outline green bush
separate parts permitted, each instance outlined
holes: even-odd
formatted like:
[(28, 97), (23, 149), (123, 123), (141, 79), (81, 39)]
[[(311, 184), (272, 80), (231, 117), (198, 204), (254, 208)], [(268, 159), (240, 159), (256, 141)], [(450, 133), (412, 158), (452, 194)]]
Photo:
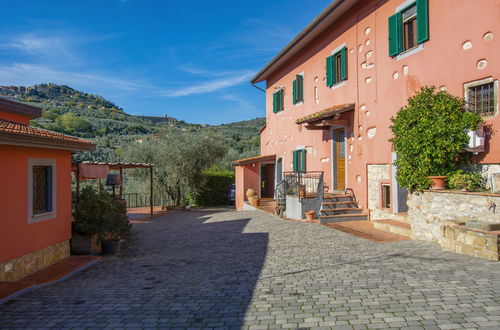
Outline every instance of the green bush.
[(444, 91), (435, 92), (435, 87), (423, 87), (420, 92), (408, 100), (408, 105), (401, 109), (391, 120), (393, 124), (391, 128), (394, 137), (389, 141), (394, 142), (394, 149), (398, 157), (395, 163), (398, 169), (397, 178), (400, 185), (410, 190), (422, 190), (429, 188), (430, 182), (427, 176), (448, 175), (456, 171), (458, 165), (466, 161), (471, 154), (462, 151), (469, 139), (467, 133), (468, 129), (474, 130), (481, 121), (480, 115), (464, 111), (464, 99), (453, 96)]
[(92, 186), (86, 186), (81, 192), (78, 200), (75, 205), (75, 209), (73, 213), (74, 223), (76, 232), (82, 234), (98, 234), (116, 237), (117, 234), (121, 235), (128, 231), (128, 221), (126, 217), (126, 209), (125, 205), (120, 203), (114, 199), (107, 193), (103, 192), (98, 194)]
[(483, 178), (480, 173), (476, 172), (465, 172), (462, 170), (457, 170), (457, 171), (448, 176), (446, 181), (447, 185), (447, 188), (454, 190), (477, 191), (481, 191), (485, 189), (485, 183)]
[(235, 177), (233, 171), (206, 170), (202, 172), (204, 184), (203, 188), (196, 199), (195, 203), (198, 205), (208, 206), (223, 205), (227, 205), (230, 203), (228, 193), (231, 186), (234, 182)]

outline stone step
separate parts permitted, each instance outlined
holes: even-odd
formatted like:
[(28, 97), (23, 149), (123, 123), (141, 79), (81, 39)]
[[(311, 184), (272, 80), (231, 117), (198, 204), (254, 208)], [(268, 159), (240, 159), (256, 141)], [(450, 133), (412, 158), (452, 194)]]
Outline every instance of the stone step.
[(352, 207), (350, 208), (340, 208), (322, 209), (320, 214), (325, 215), (346, 214), (361, 213), (362, 213), (363, 208)]
[(338, 202), (323, 202), (322, 204), (322, 208), (325, 209), (343, 208), (347, 208), (351, 207), (353, 208), (357, 207), (357, 203), (354, 201), (342, 201)]
[(341, 194), (343, 195), (338, 195), (324, 196), (323, 198), (323, 202), (333, 202), (350, 201), (354, 201), (354, 199), (352, 195)]
[(354, 214), (345, 214), (322, 216), (319, 217), (320, 223), (324, 224), (325, 223), (349, 221), (367, 220), (369, 216), (365, 213), (356, 213)]
[(412, 231), (411, 224), (401, 221), (387, 219), (389, 220), (377, 220), (373, 221), (374, 228), (377, 229), (382, 230), (387, 232), (404, 236), (411, 237), (412, 233)]

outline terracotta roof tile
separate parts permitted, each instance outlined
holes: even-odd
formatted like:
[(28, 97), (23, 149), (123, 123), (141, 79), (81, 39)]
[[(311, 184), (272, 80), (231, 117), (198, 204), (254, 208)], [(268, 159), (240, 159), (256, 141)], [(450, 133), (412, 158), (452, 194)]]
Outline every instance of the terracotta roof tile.
[(15, 140), (18, 138), (26, 140), (26, 138), (32, 139), (29, 141), (34, 141), (40, 143), (52, 144), (56, 146), (59, 145), (62, 147), (75, 147), (75, 150), (89, 150), (94, 148), (95, 144), (90, 141), (67, 135), (43, 129), (38, 128), (28, 125), (0, 119), (0, 137), (9, 140)]
[(313, 113), (301, 118), (296, 120), (296, 123), (299, 124), (311, 122), (319, 120), (347, 111), (354, 109), (354, 104), (340, 104), (342, 105), (337, 105), (323, 110), (318, 112)]

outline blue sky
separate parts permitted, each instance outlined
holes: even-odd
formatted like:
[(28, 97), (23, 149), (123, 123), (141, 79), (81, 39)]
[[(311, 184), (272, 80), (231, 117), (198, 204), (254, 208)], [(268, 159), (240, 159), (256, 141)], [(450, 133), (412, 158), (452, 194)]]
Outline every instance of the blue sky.
[(15, 1), (3, 2), (0, 26), (0, 85), (30, 85), (47, 82), (65, 84), (83, 91), (100, 95), (112, 101), (129, 113), (140, 115), (169, 115), (188, 122), (218, 124), (264, 116), (264, 93), (252, 87), (248, 81), (284, 46), (329, 4), (329, 0), (302, 1), (298, 0), (274, 1), (265, 0), (239, 1), (179, 1), (141, 0), (55, 1), (23, 0), (21, 4)]

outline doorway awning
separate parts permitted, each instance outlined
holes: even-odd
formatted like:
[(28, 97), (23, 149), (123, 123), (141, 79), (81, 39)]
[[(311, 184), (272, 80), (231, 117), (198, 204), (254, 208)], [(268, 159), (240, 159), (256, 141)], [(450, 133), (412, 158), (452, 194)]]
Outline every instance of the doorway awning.
[(247, 164), (255, 163), (259, 163), (269, 161), (275, 161), (276, 157), (276, 155), (260, 155), (262, 156), (258, 156), (241, 159), (233, 161), (232, 164), (234, 166), (241, 166)]
[(351, 104), (344, 104), (333, 106), (318, 112), (316, 112), (296, 120), (296, 124), (302, 125), (305, 124), (306, 129), (323, 129), (328, 128), (332, 126), (349, 126), (350, 120), (346, 118), (341, 118), (341, 114), (354, 110), (355, 104), (349, 103)]

